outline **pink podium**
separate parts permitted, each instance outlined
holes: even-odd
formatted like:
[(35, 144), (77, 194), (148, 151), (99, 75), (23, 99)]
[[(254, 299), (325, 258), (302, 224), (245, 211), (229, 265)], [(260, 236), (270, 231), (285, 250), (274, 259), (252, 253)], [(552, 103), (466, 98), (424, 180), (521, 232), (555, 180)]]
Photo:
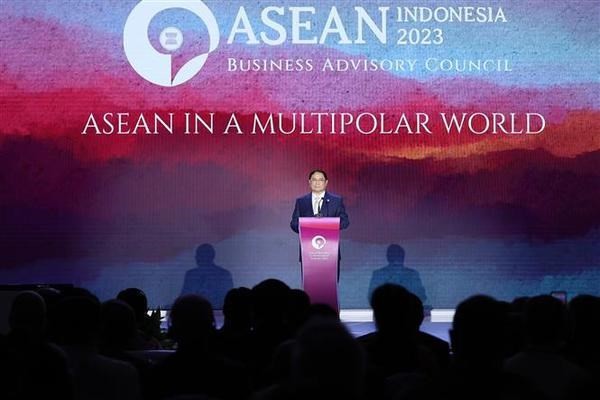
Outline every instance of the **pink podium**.
[(337, 287), (339, 243), (340, 233), (340, 218), (324, 218), (314, 217), (306, 218), (299, 218), (299, 233), (301, 248), (303, 289), (308, 295), (312, 303), (321, 303), (329, 305), (338, 312), (339, 310)]

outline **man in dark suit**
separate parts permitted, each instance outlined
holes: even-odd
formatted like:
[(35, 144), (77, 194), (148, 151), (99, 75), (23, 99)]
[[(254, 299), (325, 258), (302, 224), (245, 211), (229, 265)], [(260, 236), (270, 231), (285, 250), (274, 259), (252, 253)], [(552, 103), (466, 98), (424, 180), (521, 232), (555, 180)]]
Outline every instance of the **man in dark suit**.
[[(296, 199), (295, 206), (290, 225), (291, 229), (298, 234), (299, 230), (299, 217), (340, 217), (340, 229), (346, 229), (349, 225), (349, 220), (345, 208), (342, 197), (327, 192), (326, 189), (328, 183), (327, 174), (322, 170), (312, 170), (309, 175), (309, 186), (312, 192)], [(338, 253), (338, 281), (339, 279), (339, 262), (342, 253)], [(299, 257), (299, 261), (302, 262), (301, 251)]]
[(323, 170), (314, 170), (309, 175), (309, 185), (312, 192), (295, 200), (295, 207), (290, 224), (291, 229), (298, 234), (299, 230), (299, 217), (340, 217), (340, 229), (346, 229), (349, 225), (349, 220), (345, 208), (342, 197), (333, 194), (326, 191), (328, 182), (327, 175)]

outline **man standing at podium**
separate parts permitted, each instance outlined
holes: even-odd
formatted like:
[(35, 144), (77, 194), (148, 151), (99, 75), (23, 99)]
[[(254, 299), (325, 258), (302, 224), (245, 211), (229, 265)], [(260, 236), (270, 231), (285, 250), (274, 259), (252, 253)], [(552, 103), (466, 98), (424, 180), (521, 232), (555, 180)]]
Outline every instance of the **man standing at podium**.
[[(308, 176), (311, 193), (296, 199), (294, 211), (291, 219), (290, 226), (293, 231), (299, 233), (299, 224), (302, 217), (302, 233), (300, 234), (301, 248), (299, 260), (302, 264), (302, 284), (312, 303), (320, 303), (327, 304), (339, 312), (339, 304), (337, 289), (340, 273), (339, 230), (349, 227), (349, 220), (341, 197), (332, 194), (326, 191), (328, 182), (327, 175), (323, 170), (312, 170)], [(305, 259), (301, 256), (304, 250)]]
[(340, 217), (340, 229), (346, 229), (349, 225), (349, 220), (344, 205), (342, 197), (330, 193), (326, 191), (328, 182), (327, 175), (323, 170), (313, 170), (309, 175), (309, 187), (312, 192), (295, 200), (295, 207), (290, 224), (291, 229), (298, 234), (299, 230), (299, 217)]

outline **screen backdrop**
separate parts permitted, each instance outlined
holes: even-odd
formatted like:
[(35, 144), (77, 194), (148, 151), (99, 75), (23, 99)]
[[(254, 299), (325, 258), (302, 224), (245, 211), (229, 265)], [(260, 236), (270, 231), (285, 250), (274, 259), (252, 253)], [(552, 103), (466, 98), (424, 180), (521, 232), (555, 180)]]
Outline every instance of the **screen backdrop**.
[[(130, 55), (124, 48), (126, 22), (136, 28), (136, 0), (26, 0), (0, 2), (0, 283), (72, 283), (88, 288), (105, 300), (127, 287), (142, 287), (153, 306), (168, 306), (181, 291), (185, 272), (195, 266), (195, 247), (206, 242), (215, 247), (215, 263), (231, 272), (234, 286), (251, 286), (271, 276), (299, 288), (298, 237), (288, 228), (295, 198), (308, 192), (307, 172), (320, 167), (329, 174), (329, 190), (344, 197), (351, 225), (342, 235), (340, 293), (343, 308), (368, 308), (367, 291), (372, 272), (386, 265), (386, 249), (393, 243), (405, 248), (405, 265), (419, 272), (431, 306), (453, 308), (464, 297), (483, 292), (504, 299), (559, 290), (600, 295), (600, 114), (599, 1), (282, 1), (187, 1), (207, 5), (197, 14), (179, 5), (156, 13), (133, 41)], [(169, 53), (172, 69), (162, 85), (151, 81)], [(212, 133), (203, 125), (186, 124), (186, 116), (212, 119)], [(467, 116), (461, 128), (448, 129), (444, 117)], [(200, 69), (187, 62), (204, 53), (206, 60)], [(180, 85), (175, 75), (187, 65), (190, 71)], [(255, 121), (267, 124), (272, 116), (273, 128), (262, 133)], [(143, 55), (145, 40), (157, 60)], [(173, 123), (154, 127), (157, 116)], [(342, 130), (342, 116), (356, 120)], [(416, 118), (428, 118), (419, 133)], [(142, 71), (134, 67), (136, 56)]]

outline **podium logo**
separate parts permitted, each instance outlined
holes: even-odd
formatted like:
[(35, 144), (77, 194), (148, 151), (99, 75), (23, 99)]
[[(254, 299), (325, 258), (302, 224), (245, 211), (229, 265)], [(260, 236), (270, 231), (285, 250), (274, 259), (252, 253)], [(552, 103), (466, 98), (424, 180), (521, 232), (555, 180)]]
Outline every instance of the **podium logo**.
[(314, 248), (318, 250), (322, 250), (326, 243), (326, 239), (322, 236), (320, 235), (316, 235), (318, 236), (313, 237), (311, 243), (313, 247)]
[[(200, 0), (141, 0), (130, 13), (125, 24), (123, 42), (126, 57), (133, 69), (144, 79), (154, 84), (166, 87), (174, 87), (186, 82), (198, 74), (204, 65), (210, 53), (218, 47), (220, 35), (219, 28), (215, 17), (209, 8)], [(172, 9), (182, 9), (192, 12), (202, 20), (208, 29), (210, 43), (208, 52), (197, 55), (185, 63), (175, 74), (173, 70), (173, 55), (160, 52), (154, 48), (148, 36), (148, 31), (151, 21), (158, 13)], [(164, 29), (160, 34), (159, 41), (161, 46), (166, 52), (171, 53), (177, 50), (182, 46), (184, 39), (182, 32), (179, 28), (172, 26)]]

